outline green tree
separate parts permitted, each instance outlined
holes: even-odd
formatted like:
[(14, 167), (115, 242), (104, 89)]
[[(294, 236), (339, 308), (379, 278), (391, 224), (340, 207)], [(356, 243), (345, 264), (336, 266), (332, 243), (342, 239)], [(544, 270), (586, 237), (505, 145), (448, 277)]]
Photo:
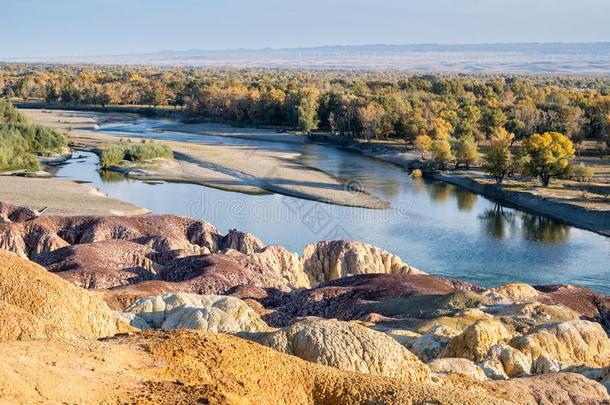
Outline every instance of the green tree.
[(445, 139), (438, 139), (433, 141), (432, 146), (432, 153), (433, 159), (439, 166), (442, 170), (446, 169), (448, 163), (452, 161), (454, 158), (451, 145), (449, 141)]
[(478, 162), (479, 156), (478, 147), (474, 137), (466, 137), (458, 139), (456, 142), (455, 140), (453, 147), (455, 151), (456, 168), (460, 165), (464, 165), (466, 169), (470, 169), (470, 166)]
[[(508, 132), (514, 134), (512, 141), (513, 143), (517, 140), (525, 139), (528, 135), (526, 126), (524, 122), (518, 119), (510, 119), (506, 124), (506, 128)], [(492, 133), (492, 138), (494, 135)]]
[(513, 162), (510, 146), (514, 140), (514, 135), (503, 128), (498, 128), (492, 136), (489, 148), (483, 159), (484, 160), (483, 169), (485, 170), (493, 176), (497, 184), (501, 184), (504, 179), (510, 172), (512, 168)]
[(486, 136), (489, 137), (493, 134), (496, 129), (502, 127), (506, 124), (507, 120), (505, 115), (502, 110), (493, 108), (486, 110), (481, 119), (481, 123), (482, 129)]
[(55, 85), (50, 82), (46, 84), (45, 89), (45, 100), (47, 104), (56, 103), (59, 99), (59, 95), (55, 86)]
[(568, 137), (562, 134), (554, 132), (547, 132), (542, 134), (534, 134), (526, 140), (524, 146), (525, 150), (525, 154), (523, 162), (524, 166), (523, 169), (526, 174), (539, 177), (544, 187), (548, 187), (551, 178), (563, 175), (568, 173), (571, 159), (575, 157), (575, 152), (573, 144)]
[(318, 101), (320, 92), (314, 88), (304, 87), (299, 90), (297, 96), (296, 104), (297, 120), (297, 128), (301, 131), (308, 133), (318, 128), (319, 122), (317, 113), (319, 104)]

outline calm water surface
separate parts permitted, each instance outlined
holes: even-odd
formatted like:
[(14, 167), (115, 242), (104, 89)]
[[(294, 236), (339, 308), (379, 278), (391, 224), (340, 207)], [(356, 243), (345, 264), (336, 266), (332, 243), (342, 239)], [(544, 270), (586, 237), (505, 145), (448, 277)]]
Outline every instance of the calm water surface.
[(253, 233), (268, 244), (280, 244), (299, 253), (308, 243), (328, 239), (354, 239), (374, 244), (400, 256), (404, 261), (429, 273), (463, 279), (490, 286), (508, 282), (524, 282), (532, 284), (570, 283), (586, 286), (610, 294), (610, 238), (565, 225), (544, 217), (505, 207), (483, 197), (441, 182), (411, 179), (405, 171), (395, 166), (354, 153), (323, 145), (265, 142), (158, 130), (164, 121), (142, 119), (137, 121), (103, 126), (100, 130), (148, 138), (180, 140), (208, 144), (229, 144), (252, 147), (254, 160), (258, 149), (267, 149), (301, 152), (301, 163), (319, 168), (347, 182), (352, 188), (365, 190), (390, 202), (392, 207), (384, 211), (337, 206), (274, 194), (252, 195), (223, 191), (195, 185), (159, 182), (151, 183), (127, 179), (122, 175), (98, 172), (97, 157), (89, 153), (75, 153), (76, 158), (60, 169), (57, 176), (89, 182), (106, 194), (150, 209), (153, 213), (186, 215), (208, 220), (223, 232), (236, 228)]

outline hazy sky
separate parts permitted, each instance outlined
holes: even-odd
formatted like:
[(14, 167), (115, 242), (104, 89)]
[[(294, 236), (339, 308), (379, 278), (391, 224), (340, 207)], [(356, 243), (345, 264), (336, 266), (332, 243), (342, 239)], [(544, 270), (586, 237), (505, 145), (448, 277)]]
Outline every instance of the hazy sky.
[(0, 57), (93, 55), (149, 52), (167, 49), (175, 50), (196, 48), (205, 49), (288, 47), (349, 44), (478, 43), (507, 42), (587, 42), (610, 41), (610, 0), (318, 0), (96, 0), (0, 0)]

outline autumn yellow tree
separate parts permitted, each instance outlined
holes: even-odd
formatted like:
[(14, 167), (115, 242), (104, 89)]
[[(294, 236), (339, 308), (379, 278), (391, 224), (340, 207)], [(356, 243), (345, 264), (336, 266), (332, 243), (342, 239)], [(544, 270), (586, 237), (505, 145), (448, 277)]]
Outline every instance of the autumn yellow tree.
[(525, 174), (533, 176), (539, 177), (544, 187), (548, 187), (551, 178), (567, 174), (569, 169), (570, 161), (575, 155), (575, 150), (572, 142), (565, 135), (555, 132), (547, 132), (542, 134), (535, 134), (528, 138), (524, 144), (525, 154), (523, 162), (523, 167)]
[(377, 138), (380, 134), (382, 127), (381, 123), (383, 116), (383, 110), (374, 104), (370, 104), (360, 108), (358, 111), (364, 134), (369, 141), (373, 138)]
[(493, 176), (497, 184), (500, 184), (509, 173), (513, 164), (513, 158), (510, 150), (510, 146), (514, 139), (514, 135), (503, 128), (497, 128), (493, 133), (490, 140), (490, 145), (488, 150), (484, 157), (483, 169), (485, 170)]
[(422, 160), (426, 158), (425, 157), (426, 152), (430, 151), (432, 147), (433, 141), (428, 135), (422, 134), (418, 136), (417, 136), (415, 140), (415, 148), (420, 152)]
[(433, 138), (436, 140), (447, 140), (453, 131), (453, 126), (448, 121), (444, 119), (439, 117), (433, 121)]
[(454, 159), (451, 145), (449, 141), (445, 139), (438, 139), (433, 141), (432, 146), (432, 153), (433, 159), (439, 166), (442, 170), (446, 169), (448, 163)]

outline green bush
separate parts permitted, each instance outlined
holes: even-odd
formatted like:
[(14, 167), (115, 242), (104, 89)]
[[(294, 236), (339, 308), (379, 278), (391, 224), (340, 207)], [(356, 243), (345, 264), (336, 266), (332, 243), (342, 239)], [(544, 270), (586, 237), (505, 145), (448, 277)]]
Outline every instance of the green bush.
[(34, 124), (29, 123), (25, 117), (7, 101), (0, 99), (0, 170), (40, 170), (40, 165), (36, 158), (37, 155), (48, 155), (55, 153), (62, 152), (67, 145), (67, 141), (66, 137), (53, 129)]
[(123, 160), (125, 156), (125, 147), (121, 145), (115, 145), (108, 147), (103, 150), (100, 155), (100, 163), (103, 168), (107, 168), (111, 166), (119, 164)]
[(54, 129), (35, 124), (21, 123), (4, 123), (0, 125), (0, 130), (3, 134), (7, 131), (17, 131), (25, 144), (27, 152), (40, 155), (47, 155), (51, 153), (59, 152), (67, 146), (67, 140), (65, 136)]
[(0, 98), (0, 123), (27, 123), (27, 118), (12, 105), (12, 103), (7, 100)]
[(28, 152), (27, 142), (26, 142), (17, 128), (3, 128), (0, 123), (0, 170), (20, 170), (22, 169), (35, 171), (40, 169), (40, 165), (36, 158), (32, 153)]
[(123, 144), (113, 145), (103, 150), (100, 155), (100, 163), (103, 168), (108, 168), (109, 166), (118, 165), (122, 160), (126, 160), (138, 163), (142, 163), (148, 161), (159, 158), (169, 159), (173, 157), (173, 151), (166, 145), (151, 142), (147, 142), (138, 144), (133, 144), (128, 142)]
[(157, 158), (163, 158), (168, 159), (173, 157), (173, 153), (170, 147), (166, 145), (155, 143), (150, 142), (148, 143), (144, 143), (132, 145), (128, 148), (127, 153), (126, 159), (131, 161), (138, 162), (143, 162), (151, 160)]

